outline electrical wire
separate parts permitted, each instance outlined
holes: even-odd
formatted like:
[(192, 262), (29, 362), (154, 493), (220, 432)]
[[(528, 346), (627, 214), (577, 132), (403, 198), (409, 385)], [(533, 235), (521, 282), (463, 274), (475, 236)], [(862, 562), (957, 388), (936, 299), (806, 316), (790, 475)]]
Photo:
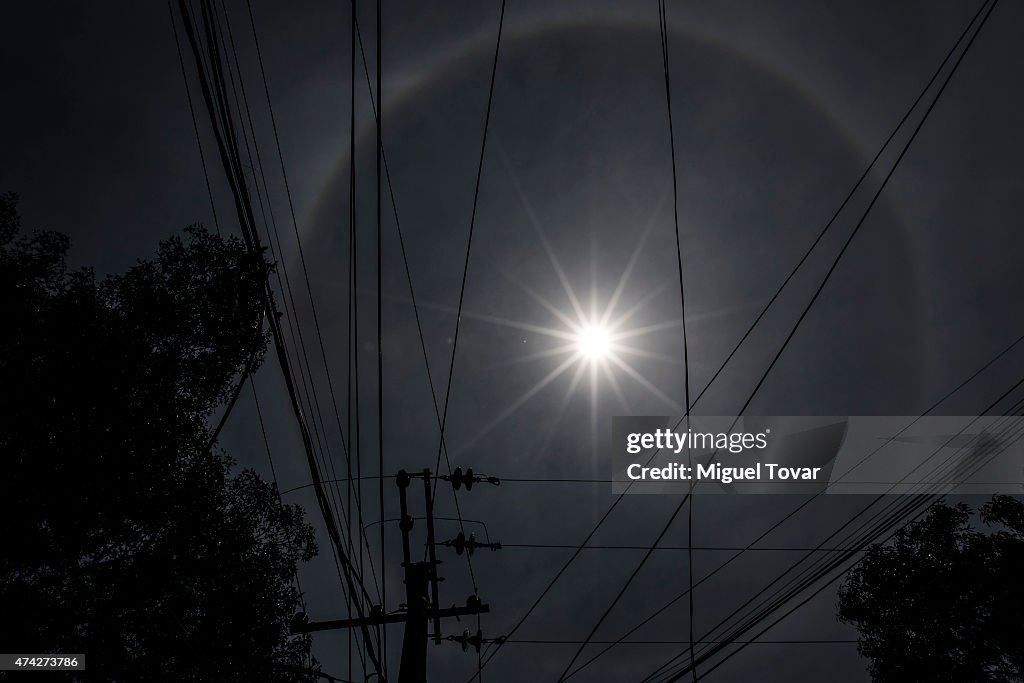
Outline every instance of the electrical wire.
[[(861, 525), (859, 529), (851, 534), (860, 534), (854, 544), (859, 545), (875, 542), (884, 533), (895, 529), (908, 521), (907, 517), (916, 507), (919, 511), (911, 520), (920, 515), (940, 496), (924, 494), (900, 495), (885, 507), (889, 512), (883, 510), (878, 512)], [(783, 597), (765, 600), (768, 606), (762, 608), (741, 627), (737, 627), (733, 632), (733, 637), (740, 637), (746, 633), (772, 613), (785, 605), (787, 601), (797, 596), (805, 589), (854, 556), (858, 551), (851, 545), (850, 552), (838, 558), (826, 560), (828, 564), (809, 567), (785, 586), (795, 585), (797, 587), (788, 589), (784, 586), (778, 593)], [(726, 624), (726, 622), (793, 571), (808, 555), (778, 576), (756, 595), (734, 611), (708, 632), (709, 635)], [(1024, 383), (1024, 376), (997, 399), (990, 404), (981, 414), (988, 413)], [(887, 496), (883, 493), (876, 497), (869, 505), (843, 525), (826, 540), (830, 540), (858, 517)], [(1005, 443), (1003, 451), (1024, 435), (1024, 426), (1017, 424), (1010, 427), (1015, 431), (1013, 440)], [(933, 457), (980, 418), (974, 418), (972, 421), (944, 444), (934, 451)], [(704, 661), (722, 649), (720, 647), (706, 653), (702, 653), (697, 660)], [(944, 467), (955, 457), (955, 453), (938, 464), (934, 469)], [(987, 462), (987, 458), (974, 467), (975, 472)], [(677, 680), (687, 672), (684, 672), (669, 680)], [(1024, 403), (1020, 401), (1010, 412)], [(873, 521), (881, 518), (882, 522), (877, 523)], [(822, 586), (815, 594), (826, 587)], [(650, 675), (643, 680), (650, 680)], [(890, 491), (897, 485), (893, 484)]]
[[(664, 0), (659, 0), (659, 25), (661, 42), (671, 160), (673, 197), (673, 215), (681, 309), (685, 397), (685, 414), (689, 415), (691, 411), (690, 380), (686, 316), (686, 303), (682, 257), (681, 238), (679, 229), (677, 169), (671, 95), (670, 61), (666, 9)], [(687, 522), (688, 610), (688, 632), (691, 652), (694, 632), (693, 550), (692, 546), (694, 497), (688, 495)], [(582, 643), (562, 676), (564, 677), (586, 645)], [(688, 445), (687, 450), (688, 466), (692, 467), (692, 450)]]
[(189, 108), (190, 116), (199, 154), (212, 215), (217, 235), (221, 237), (221, 232), (204, 152), (195, 112), (193, 100), (191, 96), (185, 64), (173, 11), (172, 0), (168, 0), (167, 4), (170, 15), (170, 21), (175, 41), (176, 49)]
[[(254, 187), (268, 237), (273, 236), (269, 243), (275, 259), (280, 255), (277, 277), (279, 286), (286, 295), (293, 312), (297, 309), (270, 197), (270, 193), (258, 144), (235, 41), (227, 8), (222, 2), (223, 18), (231, 51), (226, 57), (228, 72), (236, 108), (246, 116), (238, 121), (243, 140), (254, 176)], [(312, 378), (312, 366), (309, 361), (301, 328), (296, 315), (288, 315), (288, 319), (293, 343), (298, 337), (300, 353), (296, 355), (296, 366), (307, 404), (311, 409), (311, 424), (313, 433), (321, 451), (321, 459), (329, 469), (333, 477), (338, 478), (326, 438), (326, 431), (320, 404)], [(339, 510), (346, 527), (350, 528), (348, 509), (342, 504), (340, 491), (333, 485), (327, 491), (336, 515)], [(350, 556), (355, 550), (350, 533), (341, 535), (345, 538)], [(336, 413), (343, 449), (347, 462), (349, 457), (339, 419)], [(231, 61), (232, 55), (238, 76), (238, 90), (236, 86)], [(250, 146), (246, 128), (247, 121), (252, 137), (252, 145)], [(357, 571), (360, 583), (364, 580), (361, 566)], [(220, 26), (220, 15), (217, 13), (217, 29), (224, 33)], [(264, 192), (260, 192), (258, 178), (263, 180)], [(277, 243), (277, 252), (274, 251), (274, 239)], [(373, 579), (376, 588), (377, 580), (374, 574)], [(283, 273), (285, 282), (280, 281)], [(242, 96), (239, 101), (239, 88)], [(266, 220), (269, 213), (269, 226)]]
[[(194, 57), (200, 72), (200, 81), (221, 159), (231, 188), (244, 240), (254, 254), (261, 254), (258, 234), (254, 230), (255, 223), (251, 201), (240, 169), (236, 134), (226, 99), (226, 88), (219, 60), (215, 36), (211, 26), (209, 3), (202, 3), (204, 27), (211, 56), (212, 78), (219, 94), (215, 101), (208, 76), (203, 67), (203, 59), (196, 30), (186, 1), (179, 0), (179, 6)], [(287, 358), (287, 353), (277, 318), (273, 292), (267, 279), (265, 291), (273, 339), (295, 415), (299, 425), (308, 461), (314, 477), (315, 489), (336, 556), (345, 569), (345, 582), (355, 601), (358, 591), (352, 575), (353, 567), (342, 550), (343, 546), (335, 519), (319, 482), (313, 443), (304, 419)], [(367, 653), (379, 673), (380, 663), (368, 638), (363, 638)], [(360, 581), (359, 586), (366, 592)]]
[[(959, 58), (945, 81), (940, 88), (937, 94), (927, 109), (897, 158), (889, 172), (884, 178), (880, 186), (860, 219), (851, 232), (843, 246), (840, 250), (819, 286), (781, 346), (776, 353), (773, 359), (744, 404), (743, 408), (739, 411), (739, 415), (743, 413), (749, 405), (789, 343), (795, 334), (801, 323), (806, 317), (813, 305), (817, 300), (824, 288), (850, 244), (863, 225), (869, 212), (876, 202), (882, 191), (892, 176), (900, 161), (905, 155), (908, 148), (937, 102), (950, 78), (962, 59), (963, 55)], [(542, 592), (540, 597), (533, 603), (526, 613), (513, 628), (510, 634), (515, 632), (536, 608), (557, 581), (579, 554), (579, 549), (566, 562), (548, 585)], [(584, 540), (580, 547), (586, 545), (600, 527), (621, 501), (624, 494), (620, 494)], [(963, 34), (954, 47), (943, 61), (939, 69), (929, 82), (929, 87), (936, 79), (951, 56), (964, 38)], [(921, 100), (929, 88), (927, 86), (911, 108), (911, 112)], [(681, 505), (675, 509), (669, 520), (668, 524), (670, 524), (681, 509)], [(880, 157), (881, 151), (868, 167), (868, 173), (875, 162)], [(849, 200), (849, 196), (842, 204), (840, 208), (836, 213), (837, 216)], [(484, 663), (486, 664), (501, 648), (497, 648)], [(895, 133), (886, 142), (883, 146), (883, 150), (894, 137)], [(663, 536), (667, 529), (667, 524), (659, 535), (659, 539)], [(637, 573), (638, 568), (627, 581), (627, 585)], [(901, 122), (901, 124), (908, 119), (910, 114), (908, 113)], [(641, 561), (641, 567), (649, 555), (645, 555), (645, 559)], [(615, 602), (621, 597), (621, 593), (615, 598)], [(835, 220), (835, 216), (829, 222), (828, 226)], [(973, 21), (968, 25), (968, 29), (973, 25)], [(701, 398), (699, 394), (697, 400), (695, 403)], [(805, 260), (801, 260), (799, 266)], [(859, 185), (861, 181), (857, 181)], [(701, 391), (701, 395), (705, 392)]]
[[(384, 484), (384, 458), (383, 395), (384, 391), (383, 372), (382, 291), (382, 194), (381, 171), (382, 99), (382, 0), (376, 0), (376, 63), (377, 105), (375, 109), (376, 133), (376, 147), (375, 154), (376, 176), (376, 294), (378, 411), (377, 416), (379, 495), (379, 514), (381, 519), (385, 518)], [(386, 549), (385, 524), (380, 526), (380, 554), (382, 571), (386, 564)], [(383, 657), (386, 679), (388, 671), (387, 644), (387, 624), (381, 624)], [(386, 581), (382, 581), (382, 604), (386, 610)]]
[[(479, 205), (479, 197), (492, 110), (506, 6), (506, 0), (501, 0), (496, 40), (492, 64), (479, 158), (477, 167), (467, 241), (457, 307), (455, 327), (452, 339), (452, 349), (441, 417), (441, 439), (443, 439), (446, 428), (460, 328), (461, 317), (464, 301), (473, 239)], [(439, 470), (442, 451), (441, 445), (439, 442), (437, 459), (434, 470)], [(448, 468), (451, 474), (451, 466), (449, 461)]]
[[(897, 432), (894, 436), (899, 437), (927, 415), (931, 413), (1013, 350), (1024, 340), (1024, 335), (1021, 335), (928, 407), (917, 417)], [(695, 588), (710, 579), (728, 566), (746, 552), (761, 549), (756, 545), (769, 536), (817, 499), (824, 494), (818, 493), (806, 499), (797, 507), (759, 535), (747, 545), (696, 583)], [(678, 601), (686, 596), (688, 591), (684, 591), (674, 597), (661, 607), (643, 619), (620, 637), (618, 642), (624, 640), (657, 617)], [(582, 670), (608, 652), (616, 641), (612, 642), (611, 646), (603, 649), (575, 670), (572, 675)], [(851, 470), (875, 455), (886, 446), (887, 441), (863, 457)], [(834, 547), (825, 547), (824, 542), (818, 548), (807, 548), (807, 552), (816, 551), (842, 549)]]

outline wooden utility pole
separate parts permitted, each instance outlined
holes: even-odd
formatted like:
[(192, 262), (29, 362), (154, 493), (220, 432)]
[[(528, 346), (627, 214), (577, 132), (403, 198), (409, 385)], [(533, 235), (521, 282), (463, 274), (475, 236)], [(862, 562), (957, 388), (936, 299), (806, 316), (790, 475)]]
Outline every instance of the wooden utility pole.
[[(399, 523), (402, 536), (406, 602), (404, 608), (392, 613), (385, 613), (381, 607), (374, 607), (368, 617), (316, 622), (298, 622), (292, 625), (292, 633), (303, 633), (348, 628), (359, 628), (391, 623), (405, 623), (398, 683), (426, 683), (426, 661), (427, 641), (432, 638), (438, 644), (442, 642), (441, 619), (486, 613), (490, 611), (489, 605), (482, 603), (477, 595), (470, 596), (465, 606), (439, 607), (439, 578), (437, 568), (440, 563), (436, 558), (436, 547), (431, 485), (432, 475), (428, 468), (420, 473), (412, 475), (400, 469), (395, 481), (399, 489), (401, 517)], [(408, 488), (413, 478), (422, 478), (424, 483), (426, 532), (428, 561), (413, 562), (411, 554), (410, 534), (415, 520), (408, 512)]]

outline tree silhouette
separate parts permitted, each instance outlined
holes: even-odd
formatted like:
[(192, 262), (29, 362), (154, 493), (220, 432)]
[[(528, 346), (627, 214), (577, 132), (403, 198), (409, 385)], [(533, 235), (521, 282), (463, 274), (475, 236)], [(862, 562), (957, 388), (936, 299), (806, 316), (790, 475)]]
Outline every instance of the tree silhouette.
[(249, 470), (233, 475), (231, 459), (213, 446), (209, 418), (231, 394), (239, 374), (259, 363), (265, 348), (261, 288), (268, 266), (234, 238), (222, 239), (197, 226), (161, 244), (154, 261), (141, 261), (122, 275), (98, 279), (90, 268), (71, 272), (64, 265), (69, 239), (52, 231), (21, 236), (15, 195), (0, 196), (0, 300), (4, 320), (0, 337), (0, 503), (4, 546), (0, 556), (0, 642), (5, 652), (85, 653), (89, 680), (253, 681), (307, 680), (298, 670), (308, 665), (309, 639), (290, 637), (287, 624), (298, 598), (291, 581), (297, 563), (315, 555), (314, 534), (297, 506), (282, 506), (273, 487)]
[(889, 544), (872, 546), (863, 560), (854, 568), (839, 594), (839, 619), (855, 625), (860, 632), (859, 650), (872, 660), (869, 669), (874, 681), (910, 683), (918, 681), (970, 683), (983, 681), (1024, 682), (1024, 583), (1024, 503), (1010, 496), (996, 496), (979, 510), (982, 523), (993, 528), (988, 534), (973, 527), (971, 509), (965, 505), (935, 504), (924, 518), (901, 529)]

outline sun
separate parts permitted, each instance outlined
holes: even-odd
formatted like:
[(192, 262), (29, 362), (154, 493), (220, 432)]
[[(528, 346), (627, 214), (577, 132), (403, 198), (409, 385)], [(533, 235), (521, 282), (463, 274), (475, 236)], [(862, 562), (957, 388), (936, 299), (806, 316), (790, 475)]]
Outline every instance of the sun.
[(611, 336), (608, 330), (604, 326), (598, 325), (588, 325), (581, 330), (578, 335), (576, 341), (578, 350), (584, 357), (594, 361), (607, 357), (611, 350)]
[(634, 364), (637, 358), (683, 367), (683, 360), (674, 354), (661, 354), (645, 346), (641, 339), (656, 333), (682, 335), (682, 320), (673, 318), (647, 324), (638, 324), (639, 313), (677, 281), (675, 273), (668, 275), (660, 285), (651, 286), (629, 305), (624, 305), (628, 286), (667, 192), (652, 210), (616, 283), (607, 297), (598, 295), (596, 266), (592, 271), (589, 301), (581, 299), (556, 254), (513, 173), (513, 186), (519, 193), (528, 217), (561, 287), (565, 302), (560, 306), (548, 293), (543, 293), (509, 273), (502, 273), (514, 285), (553, 317), (553, 325), (506, 318), (488, 314), (462, 311), (462, 315), (547, 339), (548, 343), (538, 344), (524, 355), (509, 359), (508, 363), (544, 361), (554, 365), (544, 375), (501, 410), (462, 445), (456, 453), (465, 452), (510, 416), (560, 378), (568, 376), (562, 397), (552, 409), (549, 421), (550, 427), (544, 445), (551, 436), (585, 381), (590, 404), (590, 437), (595, 449), (599, 439), (599, 403), (601, 396), (610, 393), (619, 404), (623, 416), (635, 411), (623, 382), (634, 383), (677, 413), (685, 412), (681, 404), (657, 385), (671, 374), (659, 371), (655, 377), (648, 377)]

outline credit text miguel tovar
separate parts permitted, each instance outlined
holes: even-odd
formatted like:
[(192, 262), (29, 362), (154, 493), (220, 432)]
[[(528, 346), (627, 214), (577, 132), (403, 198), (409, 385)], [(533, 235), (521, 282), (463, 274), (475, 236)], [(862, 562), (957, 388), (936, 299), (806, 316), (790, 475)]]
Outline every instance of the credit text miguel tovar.
[[(712, 480), (727, 484), (737, 480), (817, 480), (821, 467), (793, 467), (772, 463), (758, 463), (744, 467), (727, 466), (717, 462), (710, 462), (692, 466), (681, 463), (671, 463), (661, 466), (652, 467), (639, 463), (632, 463), (625, 470), (630, 480)], [(770, 430), (759, 433), (705, 433), (689, 430), (678, 433), (668, 429), (659, 429), (649, 433), (632, 433), (627, 436), (627, 453), (638, 454), (646, 450), (669, 451), (679, 455), (684, 449), (703, 451), (727, 451), (734, 454), (751, 449), (763, 449), (767, 447), (767, 440)]]

